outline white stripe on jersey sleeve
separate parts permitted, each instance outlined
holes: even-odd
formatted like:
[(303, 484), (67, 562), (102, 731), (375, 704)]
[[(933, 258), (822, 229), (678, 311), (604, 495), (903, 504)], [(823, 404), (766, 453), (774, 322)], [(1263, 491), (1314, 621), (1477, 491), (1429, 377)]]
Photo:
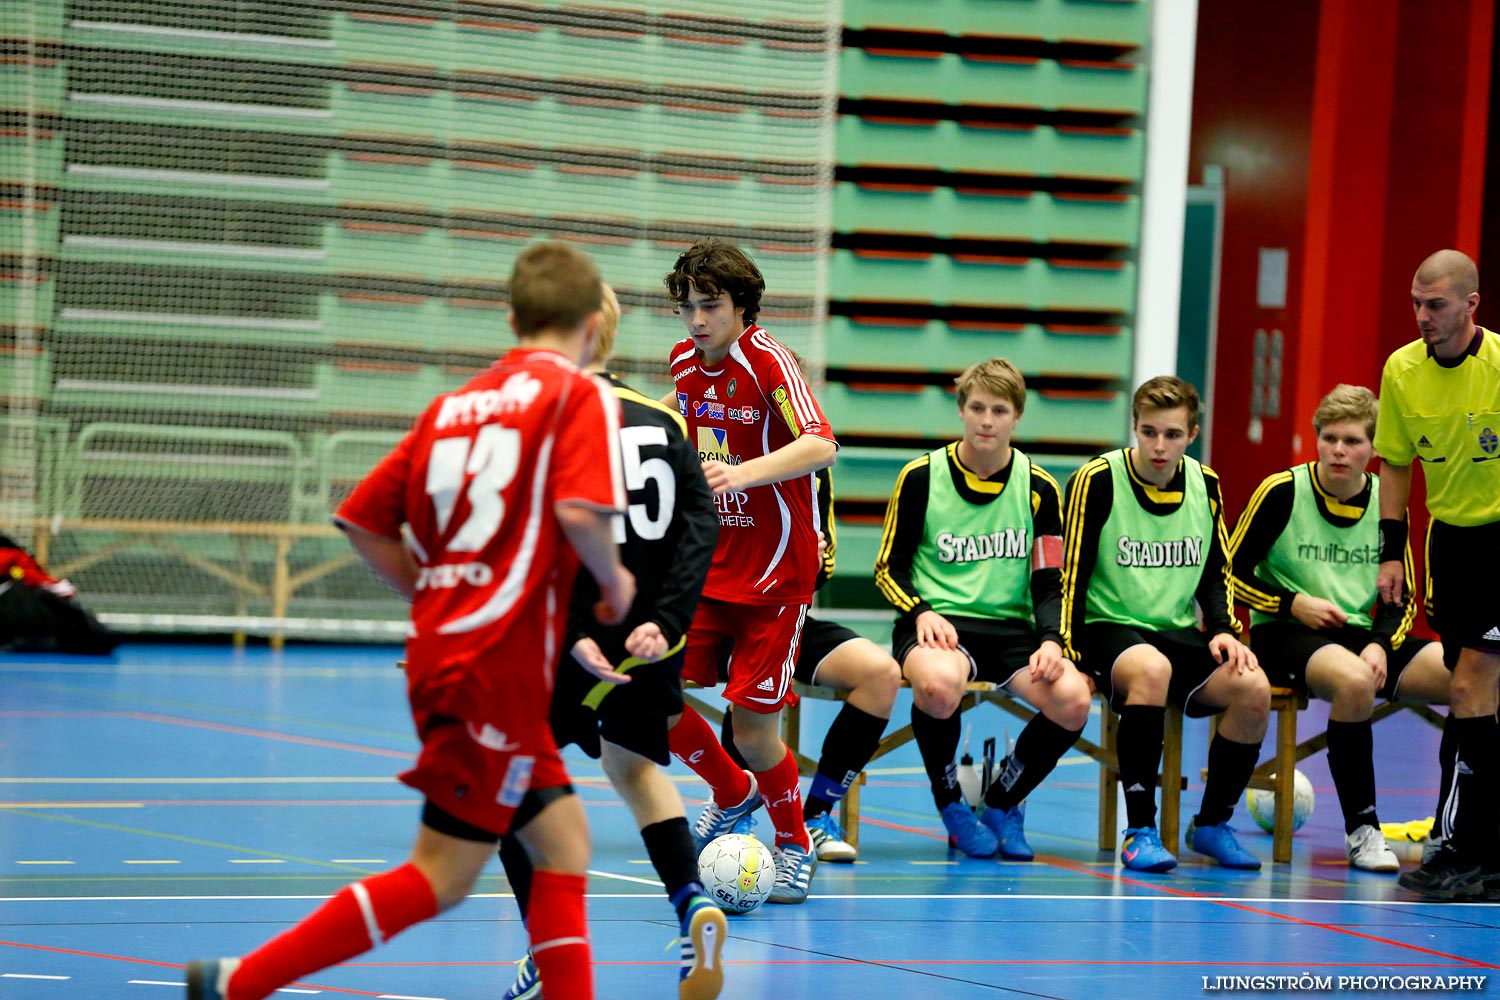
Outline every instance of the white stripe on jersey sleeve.
[(696, 353), (696, 348), (689, 347), (686, 351), (672, 358), (669, 363), (669, 368), (676, 365), (680, 361), (691, 359)]
[[(620, 449), (620, 403), (608, 381), (602, 377), (586, 376), (592, 388), (599, 396), (604, 415), (610, 480), (612, 485), (612, 503), (607, 509), (611, 512), (622, 512), (628, 508), (628, 498), (623, 485), (623, 461)], [(594, 508), (598, 506), (592, 502), (586, 503), (573, 497), (558, 497), (557, 503)]]
[(750, 337), (753, 345), (778, 359), (785, 375), (788, 393), (799, 418), (804, 424), (815, 423), (821, 426), (823, 422), (816, 419), (818, 411), (800, 368), (791, 352), (762, 329), (758, 328)]

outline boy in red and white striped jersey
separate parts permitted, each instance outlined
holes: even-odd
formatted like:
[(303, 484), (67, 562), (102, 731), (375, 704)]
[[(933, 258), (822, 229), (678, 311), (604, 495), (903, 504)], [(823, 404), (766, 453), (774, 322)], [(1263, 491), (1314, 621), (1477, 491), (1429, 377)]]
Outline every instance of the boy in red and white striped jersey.
[(819, 566), (815, 472), (834, 463), (838, 444), (792, 353), (755, 322), (765, 284), (760, 271), (740, 248), (723, 240), (708, 239), (684, 251), (664, 281), (689, 333), (670, 353), (676, 405), (685, 418), (719, 510), (720, 535), (703, 596), (690, 631), (683, 677), (706, 686), (715, 685), (724, 647), (732, 646), (725, 697), (737, 707), (735, 742), (751, 771), (741, 770), (721, 748), (709, 724), (689, 707), (671, 734), (671, 751), (711, 784), (714, 794), (694, 828), (701, 845), (726, 832), (763, 797), (776, 831), (777, 880), (770, 902), (803, 902), (816, 861), (804, 823), (796, 761), (779, 736), (779, 710), (797, 699), (791, 688), (803, 621), (812, 598)]

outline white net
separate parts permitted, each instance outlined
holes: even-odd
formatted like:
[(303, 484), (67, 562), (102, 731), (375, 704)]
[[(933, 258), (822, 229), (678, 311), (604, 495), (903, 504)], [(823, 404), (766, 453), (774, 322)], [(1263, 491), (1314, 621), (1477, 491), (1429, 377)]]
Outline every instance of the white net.
[(431, 398), (477, 372), (508, 345), (505, 280), (517, 249), (539, 236), (580, 240), (595, 256), (624, 305), (616, 367), (646, 393), (665, 392), (665, 354), (679, 334), (660, 281), (679, 251), (705, 235), (733, 238), (757, 258), (770, 286), (761, 319), (820, 373), (840, 10), (836, 0), (612, 2), (155, 2), (38, 0), (0, 5), (10, 42), (0, 69), (0, 254), (0, 377), (7, 399), (0, 450), (0, 529), (30, 540), (54, 571), (75, 581), (88, 605), (130, 628), (223, 628), (226, 620), (271, 633), (287, 618), (320, 635), (346, 621), (351, 635), (403, 613), (328, 527), (328, 513)]

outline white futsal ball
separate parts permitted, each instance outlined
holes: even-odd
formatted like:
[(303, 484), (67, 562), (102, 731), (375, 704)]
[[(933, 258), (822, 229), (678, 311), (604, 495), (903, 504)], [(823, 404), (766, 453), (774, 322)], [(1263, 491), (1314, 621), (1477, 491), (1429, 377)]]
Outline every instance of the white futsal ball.
[(775, 868), (771, 850), (753, 836), (742, 834), (727, 834), (717, 838), (705, 846), (698, 858), (700, 878), (709, 897), (726, 913), (741, 914), (754, 910), (768, 897), (775, 883)]
[[(1297, 769), (1294, 773), (1294, 785), (1292, 819), (1292, 830), (1299, 830), (1314, 812), (1315, 799), (1313, 785), (1303, 772)], [(1251, 788), (1247, 792), (1246, 799), (1250, 814), (1260, 828), (1267, 832), (1274, 832), (1274, 811), (1275, 797), (1272, 791)]]

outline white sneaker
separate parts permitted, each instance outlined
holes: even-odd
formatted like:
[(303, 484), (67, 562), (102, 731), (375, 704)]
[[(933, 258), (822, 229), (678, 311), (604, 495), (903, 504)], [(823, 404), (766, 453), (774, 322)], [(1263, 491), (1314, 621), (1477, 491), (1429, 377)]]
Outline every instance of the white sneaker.
[(1378, 828), (1367, 824), (1359, 827), (1351, 834), (1346, 835), (1346, 849), (1350, 866), (1365, 871), (1387, 873), (1399, 872), (1399, 861)]
[(743, 801), (731, 807), (721, 807), (711, 797), (697, 818), (693, 831), (696, 851), (700, 852), (713, 840), (731, 832), (738, 821), (755, 810), (761, 802), (761, 795), (752, 772), (744, 770), (750, 784), (750, 789)]

